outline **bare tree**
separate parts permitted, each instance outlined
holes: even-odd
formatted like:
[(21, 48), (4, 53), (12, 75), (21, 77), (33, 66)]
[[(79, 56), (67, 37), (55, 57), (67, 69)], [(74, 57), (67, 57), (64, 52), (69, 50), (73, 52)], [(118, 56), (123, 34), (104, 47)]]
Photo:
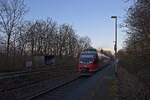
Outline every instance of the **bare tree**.
[(2, 54), (4, 52), (5, 44), (2, 36), (0, 34), (0, 54)]
[(0, 0), (0, 31), (7, 37), (6, 42), (7, 40), (7, 56), (9, 55), (10, 43), (11, 39), (13, 34), (16, 34), (14, 33), (16, 29), (16, 28), (20, 23), (21, 19), (22, 21), (23, 15), (24, 15), (26, 11), (26, 7), (24, 1), (25, 0)]
[(87, 37), (81, 37), (79, 40), (80, 49), (82, 50), (87, 48), (91, 47), (91, 42), (90, 38), (86, 36)]
[(47, 20), (37, 20), (33, 22), (31, 21), (27, 21), (29, 22), (22, 23), (22, 25), (18, 27), (17, 31), (16, 48), (14, 48), (18, 51), (21, 55), (25, 54), (32, 55), (46, 55), (69, 56), (77, 56), (80, 51), (89, 47), (90, 47), (90, 39), (87, 37), (83, 37), (79, 38), (75, 32), (71, 25), (67, 24), (58, 25), (56, 22), (51, 19), (48, 18)]

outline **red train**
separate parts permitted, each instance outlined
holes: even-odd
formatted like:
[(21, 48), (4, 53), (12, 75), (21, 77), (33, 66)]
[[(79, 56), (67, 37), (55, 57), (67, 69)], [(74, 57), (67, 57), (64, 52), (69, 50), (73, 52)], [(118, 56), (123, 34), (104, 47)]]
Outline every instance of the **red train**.
[(109, 61), (109, 57), (105, 56), (104, 54), (100, 53), (95, 49), (93, 48), (89, 48), (91, 49), (86, 49), (80, 53), (79, 62), (78, 67), (78, 71), (81, 73), (89, 73), (94, 72), (100, 69), (101, 69), (103, 64)]

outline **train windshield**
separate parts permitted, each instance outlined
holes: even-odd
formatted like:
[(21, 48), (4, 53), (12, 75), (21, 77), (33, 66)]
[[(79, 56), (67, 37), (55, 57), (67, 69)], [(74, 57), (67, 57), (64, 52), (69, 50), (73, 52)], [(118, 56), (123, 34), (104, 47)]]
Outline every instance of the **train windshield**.
[(80, 61), (84, 62), (88, 62), (93, 60), (96, 56), (96, 53), (81, 53), (80, 57)]

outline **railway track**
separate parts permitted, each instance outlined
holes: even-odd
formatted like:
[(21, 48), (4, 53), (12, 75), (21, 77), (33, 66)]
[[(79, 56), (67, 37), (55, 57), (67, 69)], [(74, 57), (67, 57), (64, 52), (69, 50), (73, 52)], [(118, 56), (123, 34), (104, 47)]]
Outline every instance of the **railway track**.
[[(89, 89), (91, 88), (93, 91), (92, 85), (90, 86), (89, 85), (94, 83), (94, 84), (98, 82), (99, 79), (99, 81), (103, 78), (99, 78), (104, 76), (102, 75), (106, 74), (103, 72), (107, 70), (109, 74), (108, 68), (109, 69), (112, 67), (103, 67), (102, 70), (100, 70), (94, 73), (93, 74), (91, 77), (87, 77), (83, 76), (85, 77), (80, 76), (72, 80), (58, 86), (52, 89), (47, 89), (49, 90), (42, 91), (38, 94), (37, 95), (33, 95), (30, 97), (24, 100), (78, 100), (78, 99), (81, 100), (80, 97), (81, 95), (81, 98), (85, 96), (85, 97), (89, 95), (84, 95), (89, 92), (90, 94)], [(109, 66), (109, 64), (108, 64), (104, 66)], [(86, 99), (82, 99), (83, 100), (88, 100)], [(77, 97), (75, 96), (77, 95)], [(79, 98), (77, 99), (75, 98)], [(97, 79), (98, 77), (98, 80)]]
[[(35, 98), (47, 93), (48, 92), (52, 92), (57, 89), (69, 84), (74, 82), (80, 78), (79, 76), (76, 76), (66, 81), (64, 81), (64, 77), (61, 81), (63, 82), (58, 82), (59, 84), (52, 86), (43, 90), (44, 89), (40, 90), (36, 89), (38, 90), (31, 90), (35, 92), (35, 91), (37, 92), (32, 94), (28, 93), (26, 94), (29, 94), (25, 96), (18, 100), (33, 100)], [(41, 85), (39, 84), (43, 84), (42, 82), (47, 80), (39, 80), (37, 81), (27, 83), (29, 84), (20, 85), (20, 86), (7, 89), (6, 88), (4, 92), (7, 93), (8, 93), (18, 90), (22, 90), (27, 89), (25, 90), (32, 88), (36, 88), (34, 87), (39, 88), (37, 87)], [(19, 72), (15, 73), (8, 74), (5, 76), (9, 76), (4, 78), (6, 78), (10, 77), (9, 78), (20, 76), (27, 75), (27, 74), (30, 75), (32, 73), (39, 73), (49, 71), (46, 69), (45, 69), (38, 71), (33, 71), (29, 72), (17, 73)], [(10, 76), (10, 75), (14, 75), (15, 76)], [(8, 98), (7, 100), (9, 100)], [(16, 75), (17, 74), (19, 75)]]
[[(48, 92), (51, 92), (55, 90), (71, 83), (79, 79), (79, 76), (75, 76), (75, 77), (70, 79), (66, 81), (60, 80), (57, 82), (59, 84), (51, 83), (51, 87), (47, 87), (43, 89), (44, 88), (40, 85), (44, 83), (44, 81), (35, 82), (22, 86), (16, 88), (8, 89), (6, 93), (5, 91), (5, 94), (0, 96), (1, 98), (1, 100), (6, 100), (2, 98), (5, 97), (3, 98), (7, 97), (7, 94), (9, 94), (13, 93), (17, 91), (17, 92), (19, 93), (20, 90), (21, 90), (29, 91), (27, 90), (33, 88), (33, 92), (32, 93), (28, 92), (30, 93), (27, 92), (26, 94), (20, 93), (23, 95), (19, 95), (22, 97), (17, 97), (17, 100), (31, 100), (35, 98)], [(8, 98), (14, 98), (15, 96), (13, 95), (9, 97), (9, 95), (7, 99), (8, 100), (12, 100)], [(48, 86), (50, 83), (47, 83)], [(17, 90), (19, 90), (19, 91), (18, 91)]]
[[(53, 90), (54, 91), (61, 88), (73, 83), (80, 80), (81, 79), (82, 80), (86, 77), (84, 76), (84, 78), (81, 76), (79, 76), (71, 80), (57, 86), (53, 88), (42, 91), (37, 94), (30, 97), (25, 100), (37, 100), (35, 99), (45, 94), (50, 93), (52, 92), (53, 94)], [(95, 74), (102, 70), (103, 69), (107, 66), (111, 65), (110, 64), (106, 64), (104, 65), (103, 65), (102, 69), (99, 70), (95, 72)], [(85, 78), (87, 79), (87, 78), (90, 74)]]
[[(0, 89), (0, 97), (5, 97), (3, 96), (7, 97), (7, 94), (10, 94), (19, 90), (20, 92), (20, 90), (24, 90), (24, 89), (28, 91), (27, 89), (34, 88), (36, 89), (32, 91), (34, 91), (35, 92), (37, 87), (39, 86), (44, 83), (41, 83), (48, 80), (52, 80), (50, 79), (43, 79), (36, 81), (28, 82), (25, 84), (20, 85), (20, 84), (15, 86), (18, 86), (16, 87), (12, 87), (8, 88)], [(9, 79), (7, 80), (13, 80), (15, 79), (22, 80), (23, 77), (26, 76), (34, 74), (36, 75), (47, 72), (48, 73), (50, 72), (51, 68), (45, 68), (40, 70), (35, 70), (28, 72), (30, 71), (27, 71), (13, 72), (2, 74), (0, 75), (0, 79), (1, 81)], [(70, 83), (78, 79), (78, 77), (74, 77), (73, 79), (67, 81), (63, 81), (63, 79), (59, 80), (63, 82), (57, 82), (60, 84), (57, 84), (57, 85), (41, 91), (37, 89), (38, 93), (33, 94), (35, 95), (30, 95), (30, 93), (27, 93), (27, 96), (24, 96), (23, 98), (27, 98), (28, 99), (22, 99), (22, 98), (21, 96), (21, 99), (18, 100), (30, 100), (31, 99), (35, 97), (33, 96), (37, 96), (41, 94), (47, 92), (45, 91), (50, 91), (55, 90), (55, 89)], [(6, 100), (6, 99), (1, 99), (2, 100)], [(7, 99), (8, 100), (12, 100), (11, 99)], [(54, 74), (53, 72), (52, 74)], [(11, 98), (11, 96), (9, 97)]]
[(56, 86), (56, 87), (51, 88), (40, 92), (36, 94), (26, 98), (26, 100), (33, 100), (39, 97), (40, 96), (50, 92), (56, 91), (55, 90), (70, 84), (78, 80), (79, 78), (80, 80), (80, 76), (79, 76), (75, 78), (69, 81), (68, 81)]

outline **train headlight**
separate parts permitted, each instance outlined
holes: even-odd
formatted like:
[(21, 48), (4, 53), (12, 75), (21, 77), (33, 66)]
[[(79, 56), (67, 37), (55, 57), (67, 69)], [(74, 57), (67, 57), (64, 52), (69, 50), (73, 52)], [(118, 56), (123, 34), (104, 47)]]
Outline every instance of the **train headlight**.
[(82, 61), (78, 62), (82, 64), (84, 62)]
[(89, 61), (89, 63), (93, 63), (93, 61)]

